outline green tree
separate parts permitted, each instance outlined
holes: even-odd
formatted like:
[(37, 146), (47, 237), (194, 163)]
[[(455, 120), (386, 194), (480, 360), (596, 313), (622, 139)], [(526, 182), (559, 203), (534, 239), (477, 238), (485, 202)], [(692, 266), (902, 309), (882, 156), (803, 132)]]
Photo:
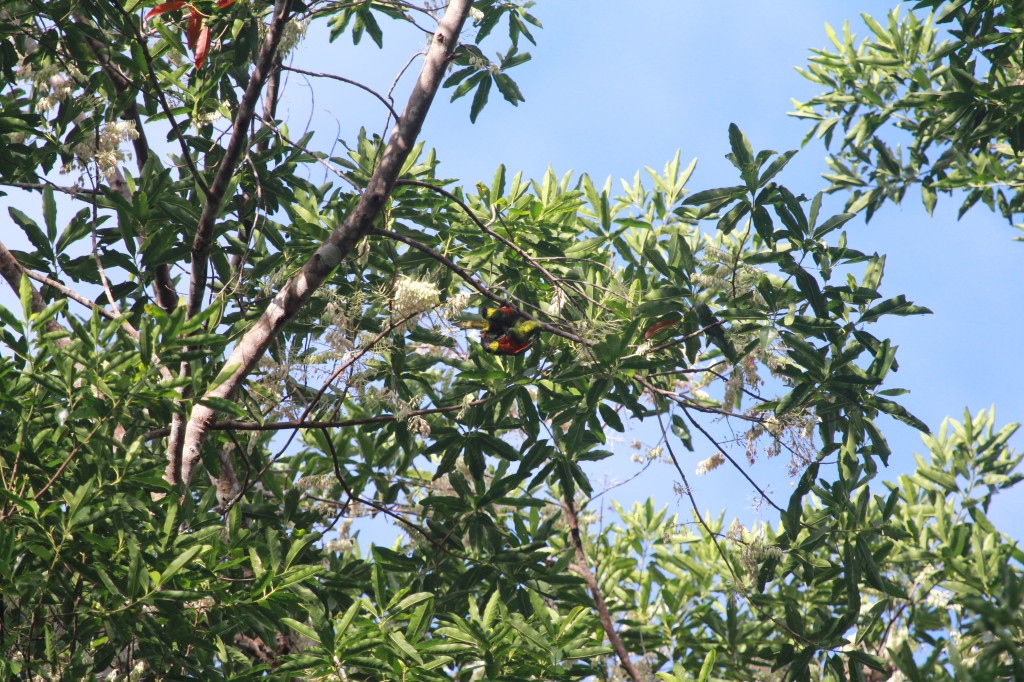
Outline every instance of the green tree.
[(835, 50), (816, 50), (803, 74), (827, 91), (799, 105), (793, 115), (815, 121), (807, 139), (816, 136), (837, 149), (829, 157), (831, 190), (850, 193), (849, 210), (865, 208), (868, 218), (886, 201), (900, 202), (911, 187), (919, 186), (924, 205), (931, 213), (940, 194), (961, 196), (960, 217), (979, 201), (1010, 221), (1024, 209), (1019, 158), (1024, 149), (1024, 111), (1021, 106), (1024, 65), (1022, 50), (1020, 3), (960, 2), (948, 4), (930, 0), (917, 3), (914, 8), (943, 8), (925, 17), (893, 10), (882, 23), (862, 14), (870, 35), (859, 42), (846, 24), (841, 35), (828, 28)]
[[(917, 470), (879, 487), (879, 495), (864, 489), (848, 500), (840, 518), (810, 525), (792, 538), (783, 527), (724, 527), (721, 519), (682, 518), (656, 510), (652, 502), (621, 512), (622, 522), (597, 531), (588, 539), (597, 563), (605, 568), (601, 583), (629, 627), (631, 650), (644, 653), (641, 665), (648, 671), (675, 667), (661, 679), (684, 680), (714, 651), (717, 680), (779, 680), (793, 677), (807, 679), (982, 680), (1019, 679), (1024, 671), (1021, 649), (1024, 621), (1018, 614), (1022, 593), (1022, 552), (1012, 540), (995, 530), (986, 514), (994, 495), (1020, 482), (1021, 474), (1013, 473), (1022, 458), (1005, 445), (1018, 426), (996, 429), (994, 413), (986, 411), (958, 423), (948, 419), (935, 436), (926, 436), (927, 457), (917, 456)], [(818, 484), (809, 495), (804, 510), (805, 519), (822, 519), (840, 488)], [(848, 581), (861, 582), (859, 591), (845, 589)], [(803, 639), (816, 632), (815, 647)]]
[[(882, 655), (889, 638), (867, 620), (859, 640), (864, 589), (876, 589), (886, 623), (908, 623), (906, 577), (941, 547), (907, 543), (900, 526), (932, 488), (920, 483), (874, 498), (867, 486), (891, 452), (874, 419), (883, 413), (928, 430), (892, 399), (902, 391), (882, 384), (896, 364), (894, 345), (869, 331), (878, 318), (927, 312), (900, 297), (881, 296), (884, 257), (852, 248), (843, 229), (853, 214), (823, 215), (821, 194), (808, 199), (777, 182), (793, 152), (757, 151), (734, 125), (727, 136), (739, 184), (692, 192), (680, 157), (613, 192), (582, 175), (525, 180), (498, 167), (489, 184), (450, 180), (417, 136), (441, 86), (471, 97), (470, 118), (481, 116), (492, 86), (513, 104), (523, 98), (506, 71), (524, 61), (537, 24), (526, 4), (454, 0), (442, 9), (397, 3), (105, 3), (7, 2), (0, 11), (4, 185), (34, 192), (40, 207), (34, 215), (7, 207), (32, 248), (0, 248), (0, 273), (20, 297), (21, 311), (0, 309), (4, 353), (0, 357), (0, 641), (3, 676), (24, 679), (246, 679), (260, 676), (382, 680), (677, 679), (780, 674), (794, 679), (914, 664)], [(595, 491), (580, 464), (609, 457), (608, 434), (631, 420), (655, 425), (686, 490), (680, 451), (698, 437), (722, 450), (711, 423), (724, 418), (747, 436), (751, 455), (786, 451), (801, 481), (789, 502), (777, 501), (783, 525), (757, 540), (720, 538), (720, 520), (698, 520), (691, 548), (652, 552), (652, 537), (675, 525), (643, 506), (612, 531), (589, 530), (587, 510)], [(308, 21), (327, 25), (331, 38), (380, 43), (389, 21), (429, 28), (430, 48), (402, 113), (379, 95), (389, 135), (358, 134), (338, 157), (277, 114), (287, 49)], [(458, 327), (464, 309), (510, 308), (489, 333), (499, 352), (488, 352)], [(391, 548), (359, 546), (362, 521), (377, 514), (393, 518), (409, 535)], [(1007, 654), (987, 640), (995, 626), (980, 626), (957, 660), (991, 651), (980, 670), (1002, 670)], [(1011, 481), (1012, 458), (998, 442), (994, 463), (967, 472), (994, 489)], [(1008, 565), (998, 534), (973, 515), (986, 562)], [(531, 329), (524, 353), (501, 352), (511, 329)], [(480, 46), (507, 28), (508, 51), (490, 58)], [(994, 590), (964, 593), (980, 614)], [(876, 570), (898, 548), (910, 555)], [(740, 540), (761, 548), (747, 555), (734, 549)]]

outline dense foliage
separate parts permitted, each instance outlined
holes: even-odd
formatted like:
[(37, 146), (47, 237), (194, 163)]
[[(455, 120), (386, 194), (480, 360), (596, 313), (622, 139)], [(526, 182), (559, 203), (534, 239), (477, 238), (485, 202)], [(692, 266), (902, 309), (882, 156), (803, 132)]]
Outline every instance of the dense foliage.
[[(871, 332), (880, 317), (928, 312), (881, 289), (885, 257), (858, 249), (843, 229), (854, 214), (824, 215), (821, 194), (808, 198), (779, 184), (792, 152), (757, 151), (735, 125), (727, 130), (735, 186), (691, 191), (680, 156), (615, 190), (581, 175), (526, 180), (499, 167), (487, 183), (452, 180), (417, 136), (428, 111), (439, 86), (471, 97), (470, 117), (481, 116), (492, 84), (513, 104), (522, 96), (506, 71), (524, 61), (538, 25), (526, 3), (454, 0), (442, 9), (392, 2), (163, 3), (17, 2), (0, 7), (1, 183), (32, 195), (38, 211), (7, 210), (32, 248), (0, 248), (0, 273), (20, 298), (20, 310), (0, 309), (0, 677), (15, 679), (571, 680), (576, 679), (958, 679), (1020, 676), (1020, 554), (984, 516), (993, 494), (1017, 482), (1016, 462), (991, 414), (970, 416), (930, 437), (916, 473), (886, 485), (873, 480), (892, 453), (875, 420), (887, 414), (927, 432), (894, 398), (895, 346)], [(326, 23), (332, 40), (370, 38), (378, 45), (391, 21), (425, 27), (433, 36), (417, 83), (402, 114), (380, 96), (389, 137), (354, 131), (343, 156), (277, 115), (289, 47), (309, 22)], [(642, 456), (671, 461), (687, 496), (695, 440), (717, 451), (699, 470), (785, 453), (798, 483), (789, 501), (763, 498), (780, 513), (781, 526), (745, 529), (697, 514), (685, 519), (639, 504), (606, 527), (592, 517), (595, 490), (582, 465), (611, 456), (610, 435), (642, 424), (658, 437)], [(408, 533), (390, 549), (358, 542), (359, 530), (383, 514)], [(723, 420), (744, 437), (739, 454), (716, 435)], [(482, 51), (500, 26), (511, 44), (503, 56)], [(528, 348), (508, 351), (499, 340), (528, 327)], [(463, 329), (476, 315), (494, 347)], [(511, 309), (499, 325), (486, 308)]]

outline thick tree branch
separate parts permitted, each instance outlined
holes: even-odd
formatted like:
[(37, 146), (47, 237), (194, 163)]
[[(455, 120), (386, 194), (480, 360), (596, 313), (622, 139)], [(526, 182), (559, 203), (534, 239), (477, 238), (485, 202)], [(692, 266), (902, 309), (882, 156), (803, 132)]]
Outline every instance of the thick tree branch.
[(188, 303), (188, 313), (190, 318), (200, 311), (205, 292), (210, 250), (213, 244), (214, 227), (226, 199), (226, 194), (247, 140), (249, 127), (255, 115), (255, 107), (264, 86), (273, 68), (280, 39), (290, 15), (291, 0), (278, 0), (275, 5), (272, 19), (252, 73), (234, 119), (231, 136), (206, 197), (191, 250), (191, 272)]
[[(285, 324), (294, 317), (318, 287), (322, 285), (341, 261), (367, 233), (384, 208), (404, 163), (416, 140), (437, 91), (471, 5), (470, 0), (452, 0), (439, 24), (419, 77), (401, 118), (396, 125), (380, 163), (352, 212), (273, 299), (257, 323), (239, 340), (224, 367), (233, 370), (229, 378), (206, 394), (207, 398), (227, 398), (240, 386)], [(217, 411), (199, 402), (193, 409), (186, 430), (180, 482), (187, 489), (200, 456), (201, 449)]]

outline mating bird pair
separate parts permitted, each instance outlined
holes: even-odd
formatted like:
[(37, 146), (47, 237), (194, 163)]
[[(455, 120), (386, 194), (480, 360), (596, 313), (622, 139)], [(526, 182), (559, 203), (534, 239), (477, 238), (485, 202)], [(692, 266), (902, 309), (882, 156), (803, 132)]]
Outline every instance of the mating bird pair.
[(518, 355), (531, 346), (540, 331), (540, 324), (534, 321), (526, 320), (511, 307), (485, 307), (481, 309), (483, 320), (472, 320), (460, 322), (459, 326), (466, 329), (481, 329), (481, 344), (486, 352), (501, 355)]

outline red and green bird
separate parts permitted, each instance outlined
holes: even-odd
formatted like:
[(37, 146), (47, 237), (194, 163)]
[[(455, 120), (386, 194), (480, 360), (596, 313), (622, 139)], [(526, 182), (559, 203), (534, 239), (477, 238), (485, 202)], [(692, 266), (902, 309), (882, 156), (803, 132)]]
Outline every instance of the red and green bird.
[(530, 347), (540, 332), (540, 323), (533, 321), (523, 321), (506, 330), (504, 334), (494, 337), (485, 332), (481, 336), (481, 344), (487, 352), (500, 355), (518, 355)]
[(467, 329), (477, 329), (482, 330), (491, 335), (502, 335), (520, 319), (520, 315), (511, 307), (485, 307), (481, 309), (482, 320), (469, 320), (458, 323), (460, 327)]
[(486, 307), (481, 309), (482, 319), (459, 322), (461, 328), (481, 330), (481, 346), (488, 352), (500, 355), (518, 355), (530, 347), (540, 331), (540, 324), (533, 321), (523, 320), (521, 315), (512, 307)]

